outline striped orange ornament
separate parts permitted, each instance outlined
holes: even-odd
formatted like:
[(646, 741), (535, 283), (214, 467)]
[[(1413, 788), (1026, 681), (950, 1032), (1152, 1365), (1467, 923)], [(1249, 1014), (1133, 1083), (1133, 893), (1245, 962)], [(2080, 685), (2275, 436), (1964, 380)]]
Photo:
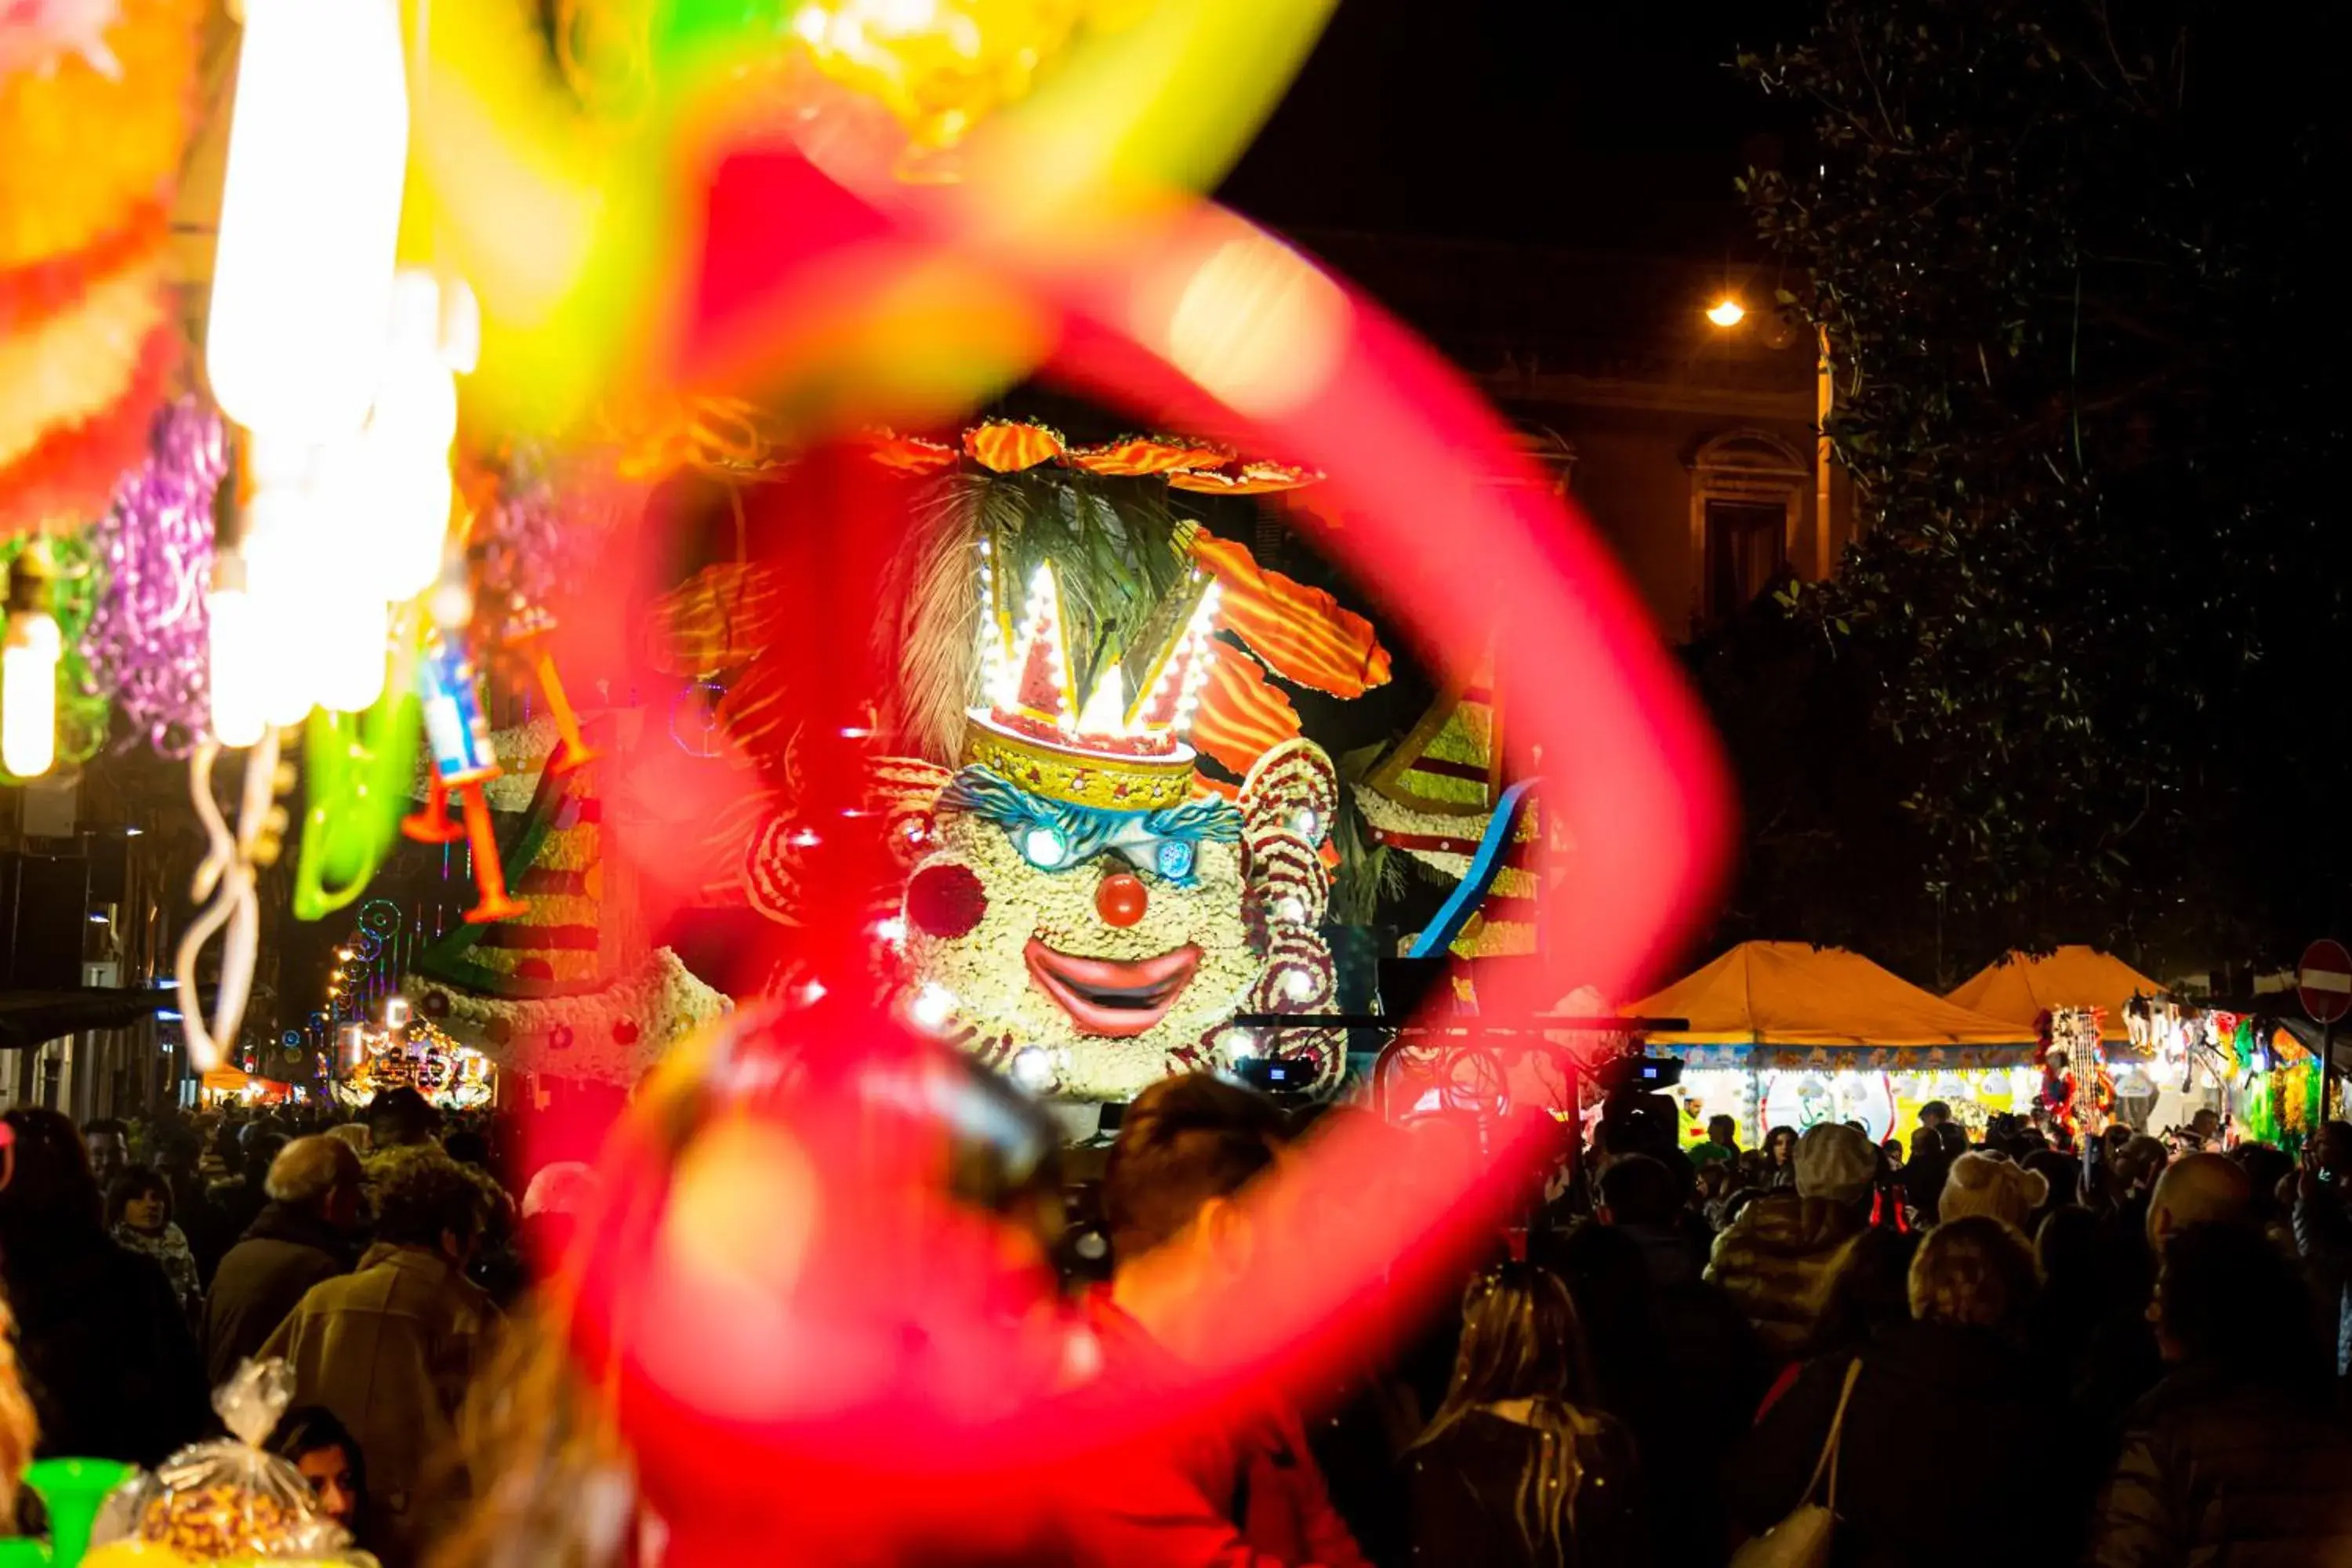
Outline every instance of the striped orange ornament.
[(1245, 775), (1259, 758), (1275, 746), (1301, 733), (1299, 718), (1286, 696), (1268, 681), (1259, 663), (1247, 653), (1222, 640), (1212, 641), (1208, 671), (1187, 739), (1198, 750), (1238, 775)]
[(1061, 435), (1046, 426), (1033, 423), (1006, 420), (991, 420), (966, 431), (961, 440), (969, 457), (993, 471), (1003, 473), (1021, 471), (1061, 456), (1066, 446)]
[(767, 563), (709, 565), (655, 605), (654, 658), (666, 674), (704, 676), (750, 663), (779, 637), (786, 618), (793, 613), (783, 570)]
[(1391, 679), (1391, 659), (1369, 620), (1341, 607), (1330, 595), (1260, 567), (1244, 544), (1202, 534), (1195, 540), (1194, 555), (1221, 585), (1219, 625), (1236, 635), (1276, 676), (1340, 698), (1354, 698)]

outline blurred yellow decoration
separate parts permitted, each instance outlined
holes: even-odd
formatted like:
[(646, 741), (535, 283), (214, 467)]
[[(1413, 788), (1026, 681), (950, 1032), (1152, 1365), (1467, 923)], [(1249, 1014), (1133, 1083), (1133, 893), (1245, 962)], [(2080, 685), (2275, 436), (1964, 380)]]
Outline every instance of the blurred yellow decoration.
[(825, 76), (887, 106), (919, 148), (951, 147), (992, 110), (1027, 96), (1038, 75), (1059, 60), (1078, 28), (1106, 11), (1133, 12), (1133, 5), (1107, 5), (1097, 0), (803, 0), (792, 25)]
[(551, 70), (535, 12), (518, 0), (434, 5), (427, 16), (429, 64), (414, 83), (412, 159), (403, 228), (471, 285), (482, 307), (481, 367), (467, 382), (467, 407), (509, 428), (560, 429), (580, 415), (595, 387), (626, 376), (620, 366), (644, 352), (663, 288), (697, 226), (669, 207), (664, 182), (655, 176), (658, 139), (640, 119), (603, 119), (580, 100), (610, 112), (638, 91), (629, 5), (564, 18), (562, 77)]
[[(484, 0), (430, 11), (430, 67), (418, 84), (410, 202), (425, 202), (442, 262), (470, 279), (482, 304), (486, 342), (467, 406), (493, 421), (541, 430), (567, 424), (610, 384), (659, 381), (660, 343), (677, 325), (710, 159), (752, 129), (798, 139), (829, 175), (887, 205), (889, 185), (908, 177), (957, 180), (949, 246), (897, 282), (873, 289), (876, 258), (856, 257), (862, 307), (818, 322), (794, 321), (690, 391), (740, 390), (789, 357), (833, 393), (782, 410), (789, 426), (947, 416), (1020, 374), (1052, 344), (1053, 321), (992, 264), (998, 256), (1083, 266), (1094, 226), (1110, 228), (1173, 189), (1207, 189), (1233, 164), (1305, 58), (1338, 0), (802, 0), (789, 25), (801, 44), (765, 65), (742, 61), (695, 100), (644, 112), (643, 0), (561, 0), (562, 74), (546, 69), (545, 45), (520, 0)], [(897, 126), (904, 157), (851, 153), (860, 108)], [(814, 88), (841, 95), (831, 106), (807, 97)]]
[(131, 1539), (94, 1547), (81, 1558), (81, 1568), (179, 1568), (194, 1561), (161, 1543)]

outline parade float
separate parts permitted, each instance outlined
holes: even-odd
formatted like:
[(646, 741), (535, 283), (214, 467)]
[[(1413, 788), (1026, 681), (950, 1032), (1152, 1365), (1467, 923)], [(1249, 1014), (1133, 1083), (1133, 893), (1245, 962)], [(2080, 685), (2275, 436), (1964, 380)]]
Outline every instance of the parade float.
[[(907, 498), (928, 574), (905, 626), (890, 735), (928, 753), (877, 758), (870, 784), (905, 881), (876, 925), (882, 964), (906, 1016), (1051, 1100), (1125, 1100), (1161, 1075), (1260, 1056), (1292, 1062), (1300, 1088), (1328, 1089), (1345, 1065), (1340, 1038), (1330, 1029), (1236, 1029), (1234, 1016), (1329, 1012), (1336, 995), (1333, 957), (1322, 936), (1339, 786), (1327, 754), (1304, 737), (1285, 683), (1351, 698), (1388, 679), (1388, 658), (1368, 623), (1321, 592), (1260, 566), (1244, 543), (1212, 533), (1178, 499), (1286, 492), (1315, 476), (1202, 442), (1158, 437), (1076, 445), (1037, 421), (1000, 419), (971, 428), (955, 444), (899, 437), (877, 438), (873, 460), (920, 489)], [(715, 710), (731, 742), (753, 756), (780, 757), (793, 739), (762, 723), (764, 672), (727, 668), (772, 584), (759, 564), (719, 568), (682, 588), (666, 605), (677, 674), (727, 683)], [(775, 923), (796, 922), (799, 850), (812, 832), (787, 787), (747, 833), (729, 890)]]
[[(402, 992), (415, 1016), (522, 1079), (542, 1077), (629, 1087), (674, 1043), (725, 1010), (727, 999), (696, 977), (669, 948), (655, 945), (636, 900), (629, 859), (605, 854), (605, 808), (598, 766), (582, 751), (566, 750), (583, 732), (550, 718), (513, 729), (488, 732), (467, 753), (496, 772), (463, 786), (478, 792), (482, 826), (466, 847), (481, 896), (469, 913), (415, 955)], [(408, 820), (423, 842), (449, 841), (454, 824), (432, 804), (448, 776), (436, 766), (435, 777), (419, 781), (422, 809)]]
[(330, 1093), (336, 1102), (355, 1110), (364, 1108), (377, 1094), (398, 1089), (413, 1089), (430, 1104), (443, 1110), (479, 1110), (492, 1105), (498, 1098), (498, 1068), (488, 1055), (465, 1046), (437, 1027), (403, 1009), (394, 1008), (392, 1023), (379, 1029), (358, 1024), (347, 1026), (339, 1046), (342, 1057), (341, 1070), (334, 1077)]

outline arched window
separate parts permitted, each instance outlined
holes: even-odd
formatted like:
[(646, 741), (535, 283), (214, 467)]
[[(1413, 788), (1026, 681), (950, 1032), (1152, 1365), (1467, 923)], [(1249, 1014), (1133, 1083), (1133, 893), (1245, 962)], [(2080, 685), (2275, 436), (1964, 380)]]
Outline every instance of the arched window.
[(1747, 428), (1715, 436), (1699, 446), (1687, 462), (1692, 474), (1691, 533), (1695, 622), (1701, 626), (1716, 624), (1746, 605), (1789, 571), (1813, 474), (1803, 456), (1789, 441), (1764, 430)]

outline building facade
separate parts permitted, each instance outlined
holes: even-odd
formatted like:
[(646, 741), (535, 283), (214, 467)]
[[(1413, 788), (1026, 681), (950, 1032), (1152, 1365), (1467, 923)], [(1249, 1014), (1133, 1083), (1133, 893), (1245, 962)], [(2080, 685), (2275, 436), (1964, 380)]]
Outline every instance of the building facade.
[(1706, 630), (1785, 578), (1826, 577), (1854, 536), (1850, 481), (1822, 452), (1818, 427), (1828, 386), (1817, 340), (1774, 304), (1779, 279), (1758, 267), (1339, 232), (1307, 232), (1292, 237), (1430, 339), (1517, 426), (1523, 444), (1611, 544), (1664, 636), (1677, 642)]

